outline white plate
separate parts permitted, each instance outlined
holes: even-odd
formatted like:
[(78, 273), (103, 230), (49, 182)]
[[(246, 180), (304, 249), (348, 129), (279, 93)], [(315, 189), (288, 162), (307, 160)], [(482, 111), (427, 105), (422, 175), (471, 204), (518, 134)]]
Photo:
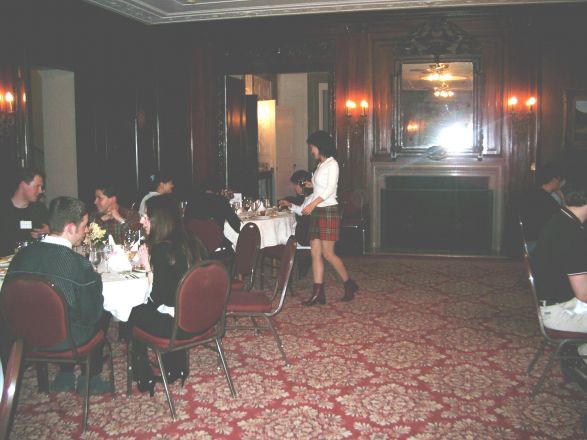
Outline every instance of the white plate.
[(133, 267), (132, 271), (140, 273), (147, 273), (147, 270), (142, 267)]

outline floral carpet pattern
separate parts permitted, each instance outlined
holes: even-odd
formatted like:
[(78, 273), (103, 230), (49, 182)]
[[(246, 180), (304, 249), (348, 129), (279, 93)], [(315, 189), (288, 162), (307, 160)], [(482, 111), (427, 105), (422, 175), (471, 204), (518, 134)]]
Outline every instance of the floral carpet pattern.
[(546, 360), (544, 355), (530, 378), (524, 372), (540, 342), (538, 326), (522, 266), (514, 261), (491, 259), (445, 259), (394, 257), (346, 258), (346, 264), (361, 289), (353, 303), (338, 302), (343, 286), (329, 272), (326, 283), (327, 305), (307, 308), (299, 304), (311, 286), (310, 276), (295, 282), (296, 296), (287, 298), (284, 310), (274, 319), (291, 365), (286, 368), (271, 334), (229, 329), (223, 343), (238, 397), (233, 400), (221, 371), (217, 370), (215, 352), (201, 348), (191, 350), (190, 375), (183, 388), (177, 381), (171, 388), (179, 419), (172, 422), (161, 384), (157, 386), (154, 398), (139, 393), (134, 386), (132, 397), (126, 398), (126, 343), (117, 341), (117, 325), (111, 325), (109, 337), (113, 342), (117, 398), (113, 401), (109, 394), (91, 397), (88, 432), (81, 434), (82, 399), (74, 393), (38, 394), (33, 367), (25, 373), (11, 439), (269, 439), (404, 439), (425, 440), (448, 439), (587, 439), (580, 429), (581, 418), (587, 411), (586, 395), (575, 385), (565, 383), (556, 366), (536, 398), (530, 399), (529, 392)]

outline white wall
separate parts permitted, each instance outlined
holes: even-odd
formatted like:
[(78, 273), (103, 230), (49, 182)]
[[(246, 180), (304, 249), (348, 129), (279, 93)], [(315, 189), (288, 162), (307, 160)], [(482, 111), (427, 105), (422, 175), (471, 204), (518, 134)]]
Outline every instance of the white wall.
[(77, 161), (76, 146), (74, 72), (52, 69), (41, 69), (33, 71), (32, 92), (33, 115), (37, 117), (33, 129), (33, 142), (35, 147), (43, 151), (46, 177), (46, 198), (47, 202), (58, 196), (63, 195), (78, 197)]

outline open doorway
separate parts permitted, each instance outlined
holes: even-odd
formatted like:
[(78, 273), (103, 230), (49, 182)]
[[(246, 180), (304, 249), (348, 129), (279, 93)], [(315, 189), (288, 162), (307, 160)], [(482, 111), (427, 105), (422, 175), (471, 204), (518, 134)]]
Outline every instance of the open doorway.
[[(278, 199), (291, 194), (291, 186), (289, 180), (292, 173), (299, 169), (312, 170), (316, 167), (307, 148), (306, 140), (309, 134), (318, 129), (331, 130), (331, 74), (327, 72), (303, 72), (299, 73), (258, 74), (230, 75), (230, 82), (239, 81), (246, 98), (227, 96), (227, 165), (228, 182), (240, 182), (241, 186), (250, 188), (254, 186), (253, 194), (244, 194), (253, 197), (269, 198), (274, 202)], [(233, 111), (240, 108), (244, 117), (238, 117)], [(248, 171), (243, 170), (252, 160), (256, 164), (248, 167)], [(239, 90), (237, 87), (227, 87), (227, 91)], [(245, 109), (236, 103), (243, 103)]]

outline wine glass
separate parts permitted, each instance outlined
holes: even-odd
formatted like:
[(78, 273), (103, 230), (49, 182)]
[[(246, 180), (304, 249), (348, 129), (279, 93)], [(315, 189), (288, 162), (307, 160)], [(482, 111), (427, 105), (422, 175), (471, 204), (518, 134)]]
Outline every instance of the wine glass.
[(251, 207), (253, 211), (253, 212), (257, 213), (258, 210), (261, 204), (261, 201), (257, 199), (256, 199), (252, 201)]
[(90, 262), (93, 266), (95, 271), (98, 271), (98, 267), (101, 261), (101, 253), (98, 249), (92, 248), (89, 253), (89, 260)]

